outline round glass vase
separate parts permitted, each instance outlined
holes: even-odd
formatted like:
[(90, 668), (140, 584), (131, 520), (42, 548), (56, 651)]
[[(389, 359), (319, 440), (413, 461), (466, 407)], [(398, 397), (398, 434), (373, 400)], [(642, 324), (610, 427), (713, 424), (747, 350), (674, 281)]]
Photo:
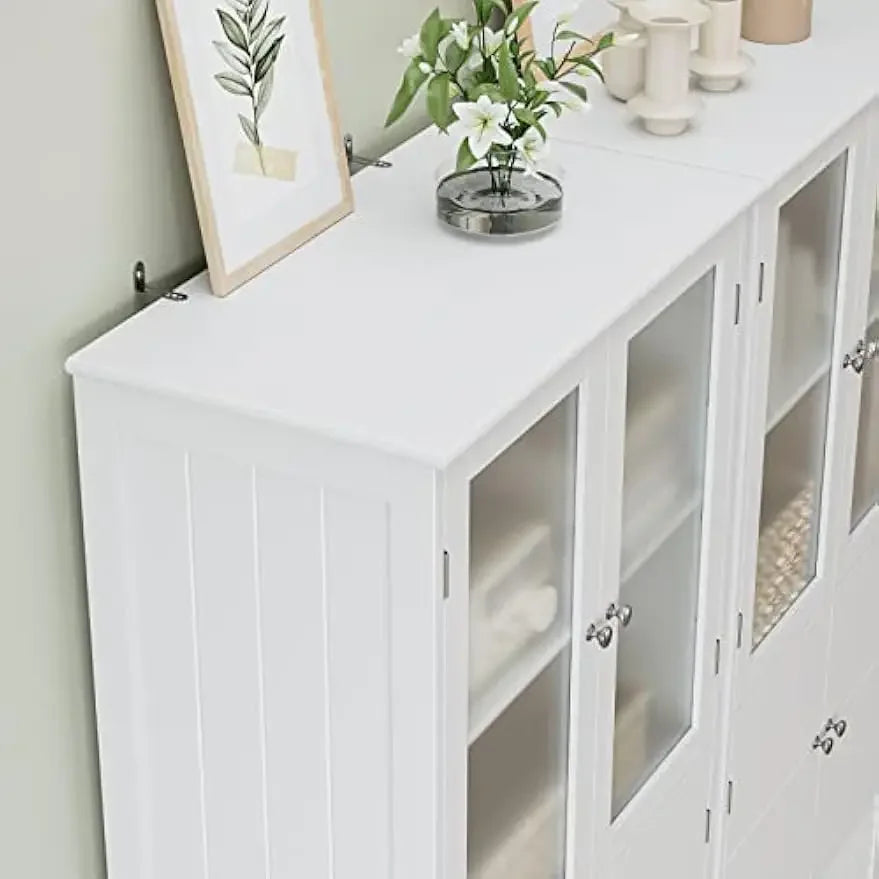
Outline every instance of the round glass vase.
[(542, 167), (530, 173), (515, 152), (510, 150), (495, 150), (467, 171), (458, 171), (445, 165), (439, 170), (436, 194), (438, 220), (454, 229), (469, 235), (500, 238), (520, 237), (542, 233), (556, 225), (562, 217), (563, 193), (559, 174)]

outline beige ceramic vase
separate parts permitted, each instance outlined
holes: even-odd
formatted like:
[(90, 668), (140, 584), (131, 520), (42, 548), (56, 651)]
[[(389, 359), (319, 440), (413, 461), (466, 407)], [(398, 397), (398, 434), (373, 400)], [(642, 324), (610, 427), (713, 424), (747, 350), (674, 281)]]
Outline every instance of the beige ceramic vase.
[(742, 34), (745, 39), (755, 42), (770, 44), (785, 44), (799, 42), (808, 38), (811, 34), (813, 0), (744, 0), (743, 7)]

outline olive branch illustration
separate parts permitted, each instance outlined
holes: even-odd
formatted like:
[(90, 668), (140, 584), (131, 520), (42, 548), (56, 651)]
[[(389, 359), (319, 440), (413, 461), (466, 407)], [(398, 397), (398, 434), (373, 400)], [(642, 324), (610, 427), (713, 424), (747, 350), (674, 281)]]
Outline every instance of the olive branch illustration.
[(260, 131), (260, 123), (270, 102), (273, 88), (274, 70), (285, 36), (282, 30), (285, 20), (285, 15), (269, 20), (270, 0), (225, 0), (226, 9), (216, 9), (221, 25), (228, 42), (212, 41), (215, 48), (229, 69), (215, 75), (216, 82), (227, 92), (235, 96), (248, 98), (250, 102), (250, 116), (239, 113), (238, 118), (245, 135), (258, 154), (261, 171), (265, 176), (265, 167), (262, 149), (263, 143)]

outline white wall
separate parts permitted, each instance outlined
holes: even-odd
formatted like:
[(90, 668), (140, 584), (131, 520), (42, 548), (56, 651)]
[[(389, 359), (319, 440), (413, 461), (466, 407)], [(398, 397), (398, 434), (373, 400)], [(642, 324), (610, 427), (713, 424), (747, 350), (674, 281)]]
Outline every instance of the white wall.
[[(3, 97), (0, 106), (0, 564), (0, 876), (12, 879), (99, 879), (104, 873), (85, 593), (82, 565), (70, 390), (61, 365), (68, 354), (126, 316), (131, 308), (130, 266), (142, 256), (156, 274), (171, 271), (199, 256), (200, 245), (152, 0), (51, 0), (38, 11), (28, 2), (3, 4)], [(429, 0), (325, 0), (327, 21), (343, 126), (355, 133), (364, 152), (394, 142), (417, 124), (417, 119), (387, 135), (380, 129), (402, 68), (393, 48), (418, 25), (432, 4)], [(355, 60), (354, 51), (368, 51), (365, 60)]]

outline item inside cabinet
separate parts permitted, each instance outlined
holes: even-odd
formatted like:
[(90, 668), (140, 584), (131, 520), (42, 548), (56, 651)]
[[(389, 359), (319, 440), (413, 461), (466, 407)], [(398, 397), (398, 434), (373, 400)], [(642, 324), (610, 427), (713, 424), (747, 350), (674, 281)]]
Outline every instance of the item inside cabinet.
[(808, 572), (811, 535), (816, 498), (814, 482), (810, 481), (760, 534), (758, 549), (755, 600), (752, 637), (755, 650), (794, 604), (809, 582)]
[(511, 525), (505, 517), (497, 516), (488, 534), (483, 530), (479, 555), (474, 561), (470, 595), (470, 685), (472, 693), (477, 691), (507, 665), (536, 637), (550, 629), (558, 616), (559, 600), (558, 588), (550, 582), (553, 572), (553, 557), (550, 525), (535, 519)]

